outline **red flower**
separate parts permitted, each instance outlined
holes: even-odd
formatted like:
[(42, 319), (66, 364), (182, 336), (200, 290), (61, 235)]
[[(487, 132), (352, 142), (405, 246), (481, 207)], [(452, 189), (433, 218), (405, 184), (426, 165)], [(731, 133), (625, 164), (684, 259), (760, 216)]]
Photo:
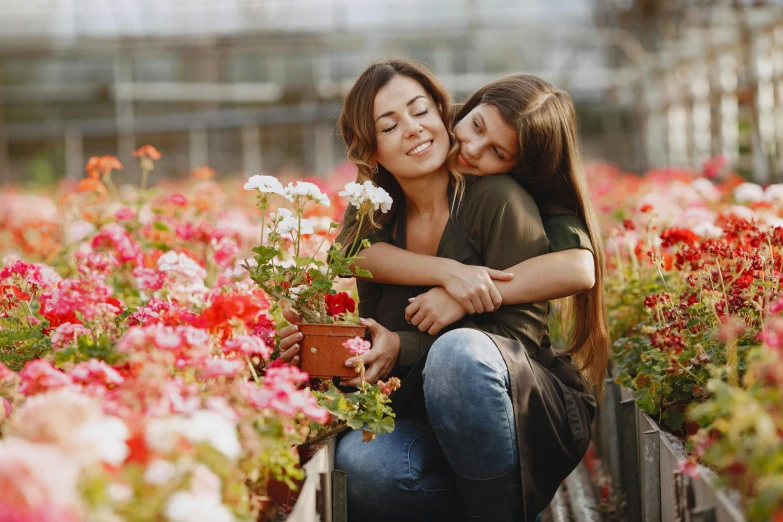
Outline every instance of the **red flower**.
[(0, 285), (0, 292), (4, 293), (7, 297), (11, 297), (11, 292), (15, 298), (26, 301), (31, 301), (31, 296), (21, 290), (18, 286), (14, 285)]
[(336, 294), (326, 294), (325, 301), (327, 309), (327, 315), (334, 316), (344, 313), (345, 311), (354, 312), (355, 310), (355, 301), (349, 297), (347, 293), (343, 292)]
[(262, 309), (251, 297), (237, 294), (219, 294), (214, 299), (210, 307), (204, 310), (201, 316), (210, 331), (215, 332), (220, 331), (222, 334), (222, 340), (229, 338), (232, 330), (230, 320), (236, 318), (247, 324), (256, 321)]

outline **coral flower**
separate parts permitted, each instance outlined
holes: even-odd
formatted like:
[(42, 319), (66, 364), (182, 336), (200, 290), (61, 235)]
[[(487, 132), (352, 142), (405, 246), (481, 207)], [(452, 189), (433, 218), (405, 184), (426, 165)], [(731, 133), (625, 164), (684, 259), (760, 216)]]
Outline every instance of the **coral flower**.
[(97, 178), (87, 177), (89, 178), (83, 178), (77, 185), (76, 190), (83, 193), (92, 192), (96, 192), (102, 195), (107, 195), (107, 190), (103, 183)]
[(210, 180), (214, 178), (215, 174), (215, 170), (207, 166), (203, 166), (191, 172), (192, 177), (197, 180), (204, 181)]
[(146, 158), (152, 160), (157, 160), (161, 158), (161, 154), (154, 146), (150, 145), (144, 145), (133, 153), (134, 157), (141, 158)]
[(86, 171), (89, 177), (93, 179), (98, 179), (102, 177), (110, 175), (112, 170), (122, 170), (123, 166), (117, 158), (113, 156), (101, 156), (103, 157), (93, 156), (88, 161), (86, 167)]

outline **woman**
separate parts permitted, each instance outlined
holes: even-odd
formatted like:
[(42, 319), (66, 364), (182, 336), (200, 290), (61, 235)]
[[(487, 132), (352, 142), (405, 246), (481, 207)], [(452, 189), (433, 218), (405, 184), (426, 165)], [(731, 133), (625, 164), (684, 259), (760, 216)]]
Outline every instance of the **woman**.
[[(404, 312), (408, 296), (416, 295), (416, 289), (360, 281), (361, 314), (379, 319), (365, 321), (373, 334), (374, 348), (365, 358), (368, 381), (395, 373), (405, 378), (399, 402), (397, 430), (365, 446), (351, 432), (338, 444), (337, 465), (349, 471), (349, 509), (356, 520), (415, 518), (429, 520), (444, 513), (452, 496), (448, 473), (450, 464), (466, 512), (477, 520), (530, 520), (548, 503), (561, 480), (575, 467), (586, 449), (595, 402), (586, 392), (579, 372), (568, 358), (555, 357), (549, 348), (545, 302), (502, 306), (492, 314), (479, 314), (437, 339), (417, 331), (405, 321)], [(547, 240), (532, 198), (507, 176), (469, 177), (451, 176), (444, 164), (448, 150), (448, 96), (431, 73), (410, 62), (394, 61), (371, 65), (347, 96), (340, 124), (352, 158), (367, 175), (377, 163), (376, 183), (389, 186), (397, 204), (392, 222), (381, 223), (396, 245), (411, 251), (495, 267), (512, 266), (546, 252)], [(298, 340), (292, 329), (281, 330), (284, 357), (292, 357), (290, 346)], [(508, 244), (501, 244), (497, 238), (515, 238)]]

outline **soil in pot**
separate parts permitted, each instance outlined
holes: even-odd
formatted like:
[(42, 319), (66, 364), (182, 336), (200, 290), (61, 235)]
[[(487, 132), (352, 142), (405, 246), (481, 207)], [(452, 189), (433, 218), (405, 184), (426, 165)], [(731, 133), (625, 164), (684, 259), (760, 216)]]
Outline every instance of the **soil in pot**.
[(300, 368), (312, 377), (329, 379), (333, 377), (351, 377), (356, 375), (354, 368), (346, 368), (344, 364), (346, 360), (352, 356), (349, 350), (343, 346), (346, 341), (354, 337), (364, 337), (367, 329), (363, 326), (340, 324), (299, 324), (299, 330), (303, 335), (300, 352)]

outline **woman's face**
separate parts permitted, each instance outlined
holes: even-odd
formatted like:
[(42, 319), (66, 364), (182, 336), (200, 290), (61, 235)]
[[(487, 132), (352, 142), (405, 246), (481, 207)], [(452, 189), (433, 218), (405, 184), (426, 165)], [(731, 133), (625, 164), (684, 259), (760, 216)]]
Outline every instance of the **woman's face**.
[(452, 167), (463, 175), (480, 175), (499, 174), (509, 172), (517, 163), (518, 148), (517, 131), (504, 121), (496, 107), (486, 104), (479, 104), (454, 126), (454, 133), (459, 145), (460, 149)]
[(379, 91), (375, 97), (373, 118), (375, 127), (377, 148), (373, 160), (380, 164), (399, 179), (413, 179), (432, 173), (444, 165), (450, 146), (449, 136), (437, 106), (420, 83), (410, 77), (398, 75)]

